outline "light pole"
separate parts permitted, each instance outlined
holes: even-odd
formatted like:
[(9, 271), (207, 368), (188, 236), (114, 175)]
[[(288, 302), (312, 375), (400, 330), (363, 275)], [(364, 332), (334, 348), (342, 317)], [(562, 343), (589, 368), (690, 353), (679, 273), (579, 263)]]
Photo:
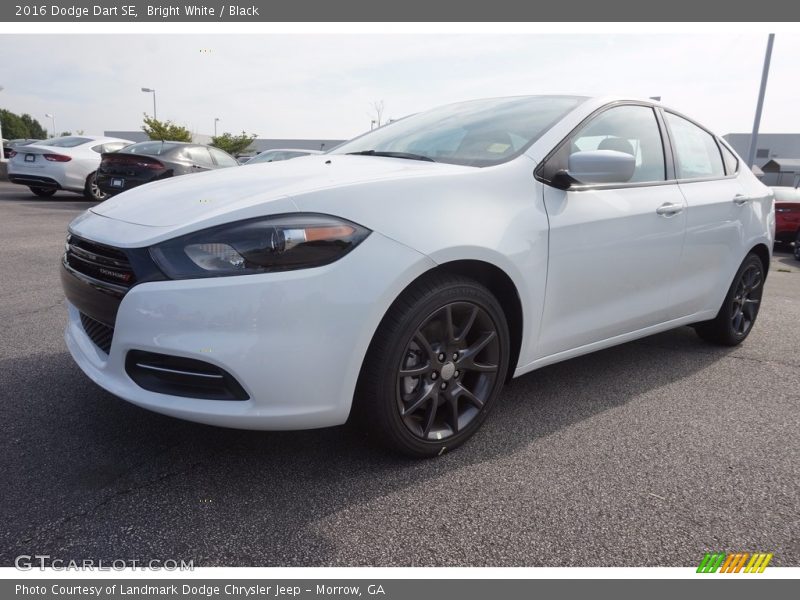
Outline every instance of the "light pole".
[(214, 137), (217, 137), (217, 124), (220, 120), (219, 118), (215, 117), (214, 120)]
[(156, 90), (151, 88), (143, 87), (142, 86), (141, 91), (147, 93), (152, 93), (153, 95), (153, 119), (157, 119), (156, 108)]
[[(0, 162), (1, 162), (5, 161), (4, 148), (2, 133), (2, 121), (0, 118)], [(4, 87), (0, 85), (0, 92), (3, 91)]]
[(769, 34), (762, 73), (761, 83), (759, 93), (748, 155), (748, 159), (747, 163), (749, 168), (752, 169), (754, 165), (757, 146), (757, 141), (767, 82), (775, 34)]
[(45, 112), (45, 117), (51, 119), (53, 133), (51, 137), (58, 137), (57, 131), (56, 130), (55, 119), (54, 114), (46, 113)]

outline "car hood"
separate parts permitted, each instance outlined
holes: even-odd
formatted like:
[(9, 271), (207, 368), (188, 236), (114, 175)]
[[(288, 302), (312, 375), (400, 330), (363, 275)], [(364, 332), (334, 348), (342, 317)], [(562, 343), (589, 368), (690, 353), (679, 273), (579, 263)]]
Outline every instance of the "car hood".
[(216, 171), (171, 178), (137, 187), (105, 201), (91, 209), (94, 214), (138, 225), (168, 227), (210, 220), (222, 214), (243, 211), (258, 207), (261, 214), (270, 214), (269, 203), (275, 203), (275, 210), (285, 210), (287, 199), (309, 192), (383, 180), (451, 174), (473, 168), (430, 162), (369, 156), (319, 155), (296, 158), (285, 161), (222, 169)]

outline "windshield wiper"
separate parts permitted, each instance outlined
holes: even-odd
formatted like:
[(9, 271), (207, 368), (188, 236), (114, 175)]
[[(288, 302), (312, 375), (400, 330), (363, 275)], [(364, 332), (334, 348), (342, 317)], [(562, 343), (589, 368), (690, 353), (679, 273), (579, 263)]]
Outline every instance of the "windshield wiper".
[(346, 153), (350, 155), (377, 156), (395, 158), (415, 160), (434, 162), (437, 162), (435, 160), (427, 156), (418, 154), (402, 152), (381, 151), (375, 150), (365, 150), (363, 151)]

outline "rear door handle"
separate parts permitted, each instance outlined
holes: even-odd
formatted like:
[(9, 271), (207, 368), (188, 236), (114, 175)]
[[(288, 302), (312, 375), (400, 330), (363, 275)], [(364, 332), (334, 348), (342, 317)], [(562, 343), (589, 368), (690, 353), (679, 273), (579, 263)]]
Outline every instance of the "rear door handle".
[(656, 208), (656, 214), (664, 216), (672, 216), (679, 213), (683, 211), (683, 205), (674, 203), (666, 203)]
[(733, 201), (735, 204), (741, 206), (745, 204), (753, 198), (740, 194), (738, 194), (734, 196)]

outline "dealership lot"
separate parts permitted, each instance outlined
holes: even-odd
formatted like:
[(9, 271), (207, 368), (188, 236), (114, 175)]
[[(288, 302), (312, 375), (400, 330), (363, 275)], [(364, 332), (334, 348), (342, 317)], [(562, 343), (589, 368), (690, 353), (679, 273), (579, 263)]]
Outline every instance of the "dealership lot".
[(57, 268), (67, 222), (91, 205), (78, 196), (59, 192), (52, 200), (39, 200), (20, 187), (0, 182), (0, 317), (0, 387), (4, 411), (0, 427), (0, 468), (4, 483), (0, 506), (0, 565), (11, 565), (18, 554), (48, 554), (58, 559), (193, 559), (196, 565), (599, 566), (696, 565), (705, 551), (774, 551), (774, 565), (800, 565), (800, 264), (787, 253), (775, 254), (758, 323), (749, 339), (736, 349), (711, 347), (686, 327), (543, 369), (509, 383), (488, 422), (463, 449), (434, 461), (411, 461), (385, 454), (349, 427), (303, 432), (241, 432), (191, 424), (150, 413), (116, 399), (90, 382), (71, 361), (61, 339), (65, 315)]

